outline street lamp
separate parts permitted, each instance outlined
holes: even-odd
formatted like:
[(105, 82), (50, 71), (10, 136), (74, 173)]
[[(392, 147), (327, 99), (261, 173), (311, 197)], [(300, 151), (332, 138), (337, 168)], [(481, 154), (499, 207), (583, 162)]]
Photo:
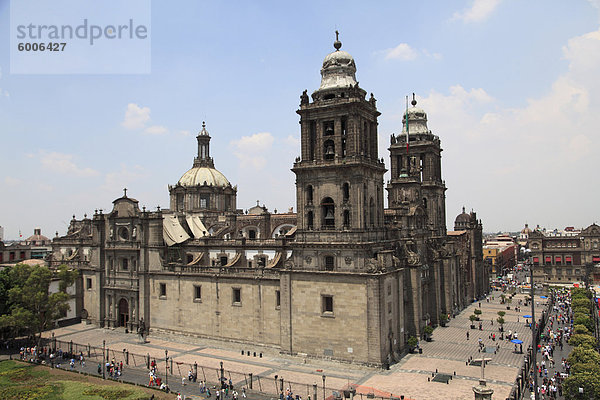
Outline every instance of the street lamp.
[(105, 340), (103, 340), (103, 349), (102, 366), (102, 376), (104, 380), (105, 378)]
[(532, 323), (531, 321), (532, 343), (532, 366), (534, 386), (534, 395), (536, 400), (539, 400), (538, 387), (537, 373), (536, 369), (537, 365), (537, 354), (536, 331), (535, 306), (534, 292), (535, 290), (533, 268), (533, 264), (531, 261), (531, 249), (522, 249), (525, 256), (525, 259), (529, 267), (530, 271), (530, 287), (531, 309)]
[(325, 387), (326, 375), (323, 374), (322, 376), (323, 386), (323, 399), (321, 400), (325, 400), (326, 398), (326, 392)]
[(168, 350), (165, 349), (165, 384), (168, 385)]

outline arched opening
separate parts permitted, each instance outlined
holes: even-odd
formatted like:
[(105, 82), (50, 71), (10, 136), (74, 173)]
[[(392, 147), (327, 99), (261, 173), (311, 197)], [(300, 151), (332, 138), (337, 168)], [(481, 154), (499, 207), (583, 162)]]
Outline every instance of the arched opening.
[(329, 196), (323, 199), (321, 204), (322, 226), (325, 229), (335, 229), (335, 205), (333, 201)]
[(119, 318), (118, 323), (120, 327), (125, 327), (127, 324), (129, 320), (129, 308), (127, 300), (123, 298), (119, 301), (118, 306), (118, 312)]
[(314, 227), (314, 218), (312, 210), (307, 213), (307, 229), (312, 230)]
[(370, 225), (373, 226), (375, 225), (375, 204), (373, 199), (371, 196), (369, 203), (369, 211)]
[(307, 204), (312, 204), (313, 200), (313, 187), (312, 185), (308, 185), (306, 189), (306, 198)]
[(343, 201), (345, 202), (349, 201), (350, 190), (349, 183), (345, 182), (343, 185)]
[(350, 211), (348, 210), (344, 210), (343, 216), (344, 222), (344, 226), (345, 228), (349, 228), (350, 226)]
[(333, 141), (334, 140), (328, 140), (324, 142), (324, 159), (327, 160), (333, 160), (335, 157), (335, 145)]

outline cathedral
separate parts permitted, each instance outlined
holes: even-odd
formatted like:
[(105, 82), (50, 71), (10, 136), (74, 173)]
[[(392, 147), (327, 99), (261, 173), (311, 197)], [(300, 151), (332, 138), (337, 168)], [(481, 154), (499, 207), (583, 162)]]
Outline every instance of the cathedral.
[(453, 232), (446, 229), (445, 183), (442, 177), (440, 138), (427, 128), (427, 113), (413, 100), (403, 119), (402, 134), (391, 135), (389, 149), (391, 177), (384, 188), (385, 163), (378, 153), (378, 116), (376, 98), (358, 85), (354, 57), (341, 49), (342, 43), (336, 39), (333, 52), (326, 56), (321, 67), (321, 85), (309, 96), (306, 89), (300, 96), (301, 155), (293, 162), (292, 170), (296, 176), (296, 212), (272, 212), (258, 203), (245, 213), (236, 207), (237, 190), (217, 168), (210, 154), (210, 135), (204, 123), (197, 137), (198, 151), (191, 168), (173, 185), (169, 185), (170, 209), (147, 210), (125, 192), (113, 202), (111, 210), (96, 209), (91, 218), (73, 219), (66, 235), (53, 239), (50, 265), (67, 264), (81, 271), (80, 318), (103, 327), (122, 327), (136, 332), (142, 320), (146, 329), (272, 347), (283, 353), (381, 366), (397, 361), (407, 350), (408, 337), (422, 337), (424, 326), (438, 326), (441, 315), (454, 314), (489, 291), (489, 274), (482, 261), (482, 226), (474, 211), (457, 216)]

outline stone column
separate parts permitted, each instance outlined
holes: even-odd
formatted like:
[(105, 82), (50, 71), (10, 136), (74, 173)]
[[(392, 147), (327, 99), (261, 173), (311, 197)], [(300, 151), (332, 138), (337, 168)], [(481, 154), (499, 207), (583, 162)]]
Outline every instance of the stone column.
[(484, 379), (480, 379), (479, 384), (479, 385), (473, 387), (474, 396), (475, 400), (490, 400), (492, 399), (493, 389), (490, 388), (486, 386), (486, 380)]

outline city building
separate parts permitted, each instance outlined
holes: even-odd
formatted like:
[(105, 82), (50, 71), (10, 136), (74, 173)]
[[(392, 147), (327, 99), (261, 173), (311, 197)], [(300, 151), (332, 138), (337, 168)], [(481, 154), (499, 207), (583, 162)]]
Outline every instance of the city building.
[(593, 224), (584, 229), (576, 230), (570, 227), (562, 231), (557, 230), (547, 231), (538, 227), (530, 233), (527, 246), (530, 250), (530, 261), (533, 266), (534, 278), (537, 282), (556, 283), (564, 283), (583, 282), (589, 274), (590, 282), (600, 283), (600, 226)]
[(335, 40), (334, 51), (325, 57), (321, 70), (321, 86), (309, 96), (306, 89), (300, 97), (299, 109), (301, 138), (300, 156), (294, 160), (297, 212), (271, 212), (259, 202), (245, 213), (237, 208), (237, 190), (217, 168), (210, 154), (210, 136), (204, 123), (196, 139), (198, 148), (192, 167), (169, 189), (170, 209), (148, 210), (125, 193), (114, 201), (111, 211), (95, 210), (92, 218), (72, 219), (66, 235), (53, 239), (52, 265), (66, 264), (81, 270), (82, 296), (81, 317), (100, 326), (137, 330), (141, 324), (154, 331), (170, 332), (274, 347), (287, 354), (299, 354), (381, 366), (398, 360), (407, 349), (406, 341), (409, 336), (421, 337), (425, 325), (437, 326), (441, 314), (454, 314), (489, 291), (489, 276), (482, 262), (482, 225), (473, 212), (448, 235), (446, 228), (445, 184), (442, 178), (440, 138), (427, 129), (427, 114), (413, 102), (403, 121), (403, 133), (390, 137), (391, 177), (386, 186), (389, 207), (384, 210), (384, 161), (378, 154), (376, 98), (358, 85), (354, 57), (341, 49), (341, 42)]
[(491, 271), (494, 276), (501, 276), (511, 271), (514, 266), (516, 265), (518, 256), (518, 245), (513, 238), (507, 235), (498, 235), (486, 240), (483, 249), (483, 255), (484, 263), (490, 267)]

